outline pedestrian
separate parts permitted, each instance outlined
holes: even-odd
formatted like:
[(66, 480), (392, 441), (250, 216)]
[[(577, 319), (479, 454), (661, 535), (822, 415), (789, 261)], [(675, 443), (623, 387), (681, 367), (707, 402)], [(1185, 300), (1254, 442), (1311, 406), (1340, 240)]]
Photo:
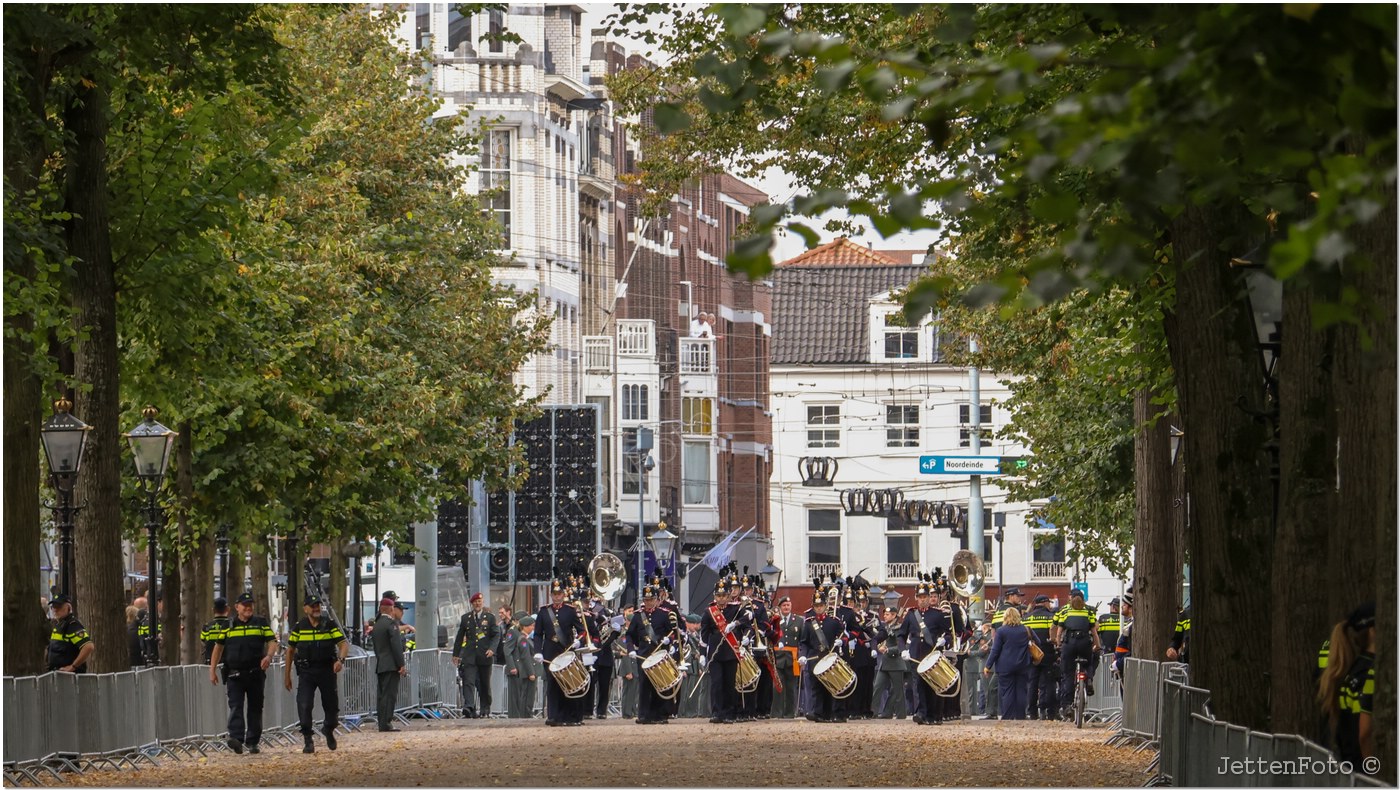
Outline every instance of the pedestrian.
[(200, 637), (203, 648), (203, 663), (210, 663), (219, 634), (228, 628), (230, 624), (229, 609), (227, 601), (224, 597), (216, 597), (213, 602), (214, 618), (203, 626)]
[(400, 680), (407, 672), (404, 651), (404, 638), (392, 613), (396, 604), (393, 599), (386, 597), (380, 600), (380, 611), (374, 623), (371, 640), (375, 655), (377, 680), (377, 697), (376, 720), (380, 732), (396, 732), (400, 730), (393, 725)]
[(46, 652), (46, 666), (49, 671), (76, 673), (87, 673), (86, 662), (95, 650), (95, 646), (82, 623), (77, 619), (74, 605), (70, 596), (61, 594), (52, 599), (49, 605), (54, 621)]
[(211, 684), (218, 684), (220, 663), (230, 708), (227, 745), (237, 754), (242, 754), (246, 745), (249, 753), (258, 754), (262, 731), (262, 718), (267, 670), (278, 651), (278, 643), (268, 619), (254, 614), (254, 596), (250, 593), (242, 593), (235, 602), (235, 617), (217, 639), (211, 656), (209, 674)]
[(304, 753), (314, 753), (313, 732), (313, 713), (316, 691), (320, 691), (323, 711), (323, 731), (328, 749), (334, 751), (337, 747), (334, 731), (338, 724), (339, 702), (336, 676), (342, 669), (348, 653), (349, 644), (341, 628), (332, 620), (322, 616), (322, 601), (317, 595), (307, 595), (303, 605), (304, 617), (298, 621), (289, 633), (284, 678), (286, 690), (292, 690), (292, 670), (294, 663), (298, 674), (297, 704), (300, 726), (304, 739)]
[(1332, 630), (1327, 668), (1320, 678), (1316, 699), (1332, 730), (1337, 757), (1355, 767), (1361, 766), (1364, 760), (1376, 756), (1373, 709), (1376, 639), (1374, 602), (1367, 602), (1356, 608), (1347, 619), (1336, 624)]
[(983, 671), (985, 676), (998, 675), (1001, 708), (999, 716), (1003, 719), (1025, 719), (1027, 714), (1027, 694), (1030, 672), (1033, 666), (1028, 647), (1032, 637), (1030, 631), (1023, 626), (1020, 611), (1010, 607), (1004, 613), (1001, 627), (996, 629), (989, 655), (988, 665)]
[(485, 610), (483, 594), (479, 592), (472, 595), (470, 599), (471, 609), (462, 616), (452, 650), (453, 662), (458, 668), (462, 688), (463, 702), (463, 718), (486, 718), (490, 716), (492, 703), (491, 690), (492, 667), (500, 639), (500, 634), (495, 615)]

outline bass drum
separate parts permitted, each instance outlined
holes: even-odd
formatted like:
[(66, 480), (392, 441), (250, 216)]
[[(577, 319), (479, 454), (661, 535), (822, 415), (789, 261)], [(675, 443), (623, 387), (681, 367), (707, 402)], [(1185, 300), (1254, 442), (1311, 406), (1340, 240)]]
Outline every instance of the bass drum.
[(678, 667), (673, 657), (664, 650), (660, 650), (647, 657), (642, 663), (642, 670), (655, 689), (659, 697), (669, 700), (673, 699), (680, 690), (681, 678)]
[(918, 675), (940, 696), (951, 697), (958, 693), (957, 689), (960, 681), (960, 675), (955, 665), (944, 656), (941, 652), (935, 651), (922, 659), (917, 669)]
[(854, 692), (856, 681), (856, 676), (847, 662), (835, 653), (830, 653), (819, 660), (812, 673), (836, 699), (844, 699), (848, 697)]
[(590, 683), (590, 675), (578, 654), (572, 651), (566, 651), (550, 661), (549, 670), (560, 686), (563, 693), (567, 698), (576, 699), (584, 696), (588, 692)]

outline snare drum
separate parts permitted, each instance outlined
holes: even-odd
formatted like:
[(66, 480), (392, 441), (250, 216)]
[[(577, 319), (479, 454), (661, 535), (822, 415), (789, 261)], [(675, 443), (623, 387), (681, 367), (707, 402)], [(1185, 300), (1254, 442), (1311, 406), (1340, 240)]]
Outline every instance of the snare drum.
[(947, 692), (958, 686), (960, 675), (955, 665), (940, 652), (935, 651), (923, 658), (917, 668), (918, 675), (938, 694), (944, 696), (953, 696)]
[(751, 693), (757, 688), (761, 673), (759, 666), (752, 654), (746, 649), (741, 648), (735, 683), (736, 689), (741, 693)]
[(671, 655), (666, 650), (659, 650), (646, 658), (642, 665), (642, 670), (655, 689), (659, 697), (669, 700), (673, 699), (680, 689), (681, 678), (677, 664)]
[(580, 698), (588, 692), (590, 681), (590, 675), (578, 654), (572, 651), (565, 651), (551, 661), (548, 668), (551, 674), (559, 684), (563, 693), (567, 698), (574, 699)]
[(835, 699), (844, 699), (852, 694), (855, 688), (856, 677), (849, 665), (843, 658), (833, 652), (820, 659), (813, 670), (813, 674), (831, 694)]

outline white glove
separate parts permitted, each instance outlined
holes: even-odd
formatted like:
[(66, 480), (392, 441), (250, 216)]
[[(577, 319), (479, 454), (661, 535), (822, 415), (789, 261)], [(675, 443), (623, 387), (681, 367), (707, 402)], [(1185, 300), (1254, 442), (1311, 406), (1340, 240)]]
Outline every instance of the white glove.
[(909, 650), (903, 650), (901, 653), (901, 657), (905, 660), (912, 660), (911, 654)]
[(699, 666), (703, 669), (707, 663), (707, 659), (703, 655), (698, 657)]
[(799, 665), (805, 668), (805, 667), (808, 662), (808, 657), (803, 656), (799, 656), (798, 661)]
[(670, 637), (668, 636), (661, 640), (661, 646), (665, 647), (670, 645), (672, 641)]
[(730, 634), (734, 630), (736, 623), (732, 622), (727, 624), (724, 630), (724, 634)]
[(747, 647), (752, 645), (752, 641), (749, 636), (745, 636), (741, 641), (741, 646)]
[(934, 647), (935, 650), (940, 650), (944, 649), (946, 645), (946, 641), (944, 637), (940, 637), (937, 641)]
[(570, 650), (576, 650), (582, 647), (582, 639), (577, 637), (571, 645)]
[(681, 672), (686, 672), (689, 670), (690, 666), (688, 662), (683, 662), (678, 665), (678, 670)]
[(593, 666), (596, 662), (597, 658), (596, 654), (588, 653), (590, 654), (584, 654), (582, 658), (582, 662), (584, 666), (589, 667)]
[(543, 662), (543, 657), (542, 653), (535, 653), (533, 657), (536, 662)]
[(638, 655), (636, 651), (629, 651), (628, 656), (633, 659), (639, 658), (638, 657)]
[(873, 648), (870, 651), (870, 653), (872, 658), (877, 658), (878, 656), (878, 650)]

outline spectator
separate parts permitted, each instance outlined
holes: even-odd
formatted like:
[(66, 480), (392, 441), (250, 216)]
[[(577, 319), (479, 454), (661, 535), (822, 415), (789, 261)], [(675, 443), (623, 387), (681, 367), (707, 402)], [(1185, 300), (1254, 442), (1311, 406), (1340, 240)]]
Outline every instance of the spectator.
[(994, 632), (990, 622), (983, 622), (974, 633), (969, 649), (968, 662), (970, 666), (967, 676), (971, 682), (969, 690), (969, 711), (976, 715), (985, 715), (989, 718), (996, 718), (995, 712), (987, 710), (987, 690), (988, 682), (984, 679), (982, 670), (988, 665), (987, 661)]
[(1133, 592), (1131, 586), (1122, 597), (1122, 616), (1117, 644), (1114, 649), (1113, 672), (1120, 682), (1120, 694), (1124, 659), (1131, 656), (1133, 615)]
[(1375, 755), (1376, 748), (1373, 724), (1374, 664), (1376, 647), (1374, 602), (1368, 602), (1356, 608), (1347, 619), (1335, 625), (1331, 634), (1328, 664), (1320, 679), (1316, 698), (1332, 729), (1337, 757), (1358, 767), (1364, 759)]
[(1012, 608), (1005, 611), (1001, 628), (996, 630), (988, 656), (988, 666), (983, 670), (984, 676), (997, 675), (1000, 692), (1001, 709), (1000, 714), (1002, 719), (1025, 719), (1027, 715), (1027, 695), (1030, 672), (1033, 666), (1028, 647), (1031, 636), (1030, 630), (1022, 625), (1022, 619), (1019, 610)]
[[(139, 633), (140, 621), (142, 611), (140, 607), (134, 604), (126, 607), (125, 613), (129, 648), (129, 665), (134, 669), (144, 665), (144, 656), (142, 640)], [(144, 603), (143, 597), (135, 600)]]
[(689, 335), (692, 339), (706, 336), (704, 333), (704, 319), (706, 314), (703, 312), (698, 312), (690, 321)]

